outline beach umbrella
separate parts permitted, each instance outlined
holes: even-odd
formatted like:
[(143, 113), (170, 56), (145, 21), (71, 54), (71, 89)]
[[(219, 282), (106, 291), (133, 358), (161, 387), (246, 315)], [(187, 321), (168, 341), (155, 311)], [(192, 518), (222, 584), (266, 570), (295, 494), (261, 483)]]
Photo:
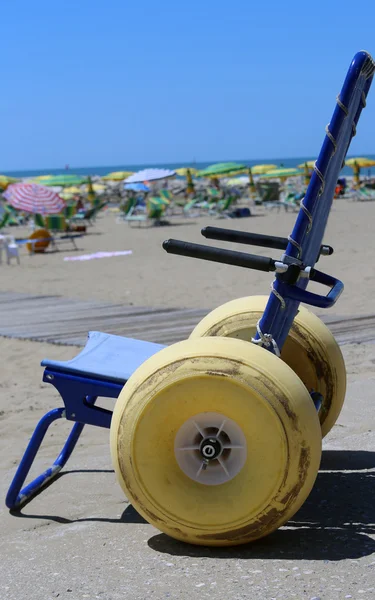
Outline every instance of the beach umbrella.
[(61, 212), (65, 206), (64, 200), (56, 193), (44, 186), (32, 183), (17, 183), (9, 185), (4, 196), (11, 206), (18, 210), (35, 214), (52, 214)]
[(369, 168), (375, 166), (375, 160), (364, 157), (358, 157), (354, 158), (346, 159), (345, 164), (347, 166), (352, 167), (356, 164), (359, 168)]
[(64, 174), (60, 175), (52, 175), (47, 177), (42, 180), (44, 186), (59, 187), (66, 187), (77, 186), (87, 182), (87, 179), (78, 176), (73, 174)]
[(124, 180), (134, 173), (130, 171), (118, 171), (116, 172), (112, 172), (102, 177), (103, 180), (107, 181), (119, 181)]
[(44, 180), (48, 180), (50, 178), (54, 176), (51, 174), (44, 174), (46, 175), (42, 175), (34, 177), (33, 180), (34, 181), (40, 182)]
[(197, 172), (196, 175), (198, 177), (222, 177), (227, 176), (231, 174), (238, 174), (241, 172), (247, 172), (248, 167), (245, 165), (232, 162), (225, 163), (217, 163), (210, 166), (203, 170)]
[(149, 168), (140, 171), (128, 177), (125, 181), (125, 183), (138, 183), (154, 181), (164, 179), (175, 176), (176, 172), (172, 170), (167, 169), (153, 168)]
[(356, 158), (351, 158), (345, 161), (345, 166), (351, 167), (353, 169), (354, 183), (355, 187), (360, 187), (360, 168), (369, 168), (375, 166), (375, 160), (364, 157), (354, 157)]
[[(75, 186), (68, 187), (64, 189), (64, 193), (71, 194), (79, 194), (88, 193), (89, 191), (89, 184), (86, 185), (81, 187)], [(95, 192), (100, 192), (105, 190), (107, 188), (104, 185), (95, 183), (91, 183), (92, 190)]]
[(196, 174), (197, 173), (197, 169), (190, 167), (186, 167), (182, 168), (176, 169), (176, 174), (180, 176), (184, 177), (188, 176), (187, 175), (188, 170), (192, 176)]
[(273, 164), (260, 164), (256, 165), (251, 165), (251, 170), (253, 175), (259, 175), (269, 172), (267, 171), (273, 170), (277, 168), (277, 165)]
[(0, 190), (6, 190), (9, 185), (18, 181), (18, 179), (6, 176), (7, 175), (0, 175)]
[(150, 188), (143, 183), (125, 183), (124, 185), (124, 189), (138, 192), (149, 192), (150, 190)]
[(64, 193), (73, 195), (76, 194), (82, 194), (82, 189), (76, 186), (65, 187)]
[(289, 177), (293, 177), (302, 175), (303, 173), (301, 170), (293, 168), (279, 168), (272, 170), (263, 175), (262, 178), (278, 178), (285, 179)]
[(304, 169), (306, 165), (308, 167), (306, 168), (313, 169), (315, 165), (316, 160), (308, 160), (310, 161), (306, 161), (297, 165), (297, 168), (302, 169)]

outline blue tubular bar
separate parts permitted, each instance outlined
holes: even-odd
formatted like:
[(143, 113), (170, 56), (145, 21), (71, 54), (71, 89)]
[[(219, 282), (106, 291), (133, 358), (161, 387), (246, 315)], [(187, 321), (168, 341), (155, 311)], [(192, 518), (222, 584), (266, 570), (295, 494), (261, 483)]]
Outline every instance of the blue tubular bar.
[[(362, 110), (366, 103), (366, 97), (371, 84), (375, 68), (375, 63), (367, 52), (359, 52), (354, 56), (341, 91), (337, 99), (337, 104), (330, 123), (326, 129), (326, 136), (300, 210), (283, 259), (300, 259), (303, 265), (313, 267), (318, 257), (320, 248), (333, 199), (336, 183)], [(320, 282), (333, 288), (326, 297), (305, 292), (309, 278), (300, 278), (293, 286), (283, 281), (283, 276), (278, 274), (273, 285), (273, 290), (259, 324), (260, 332), (270, 334), (276, 343), (276, 347), (281, 350), (298, 310), (299, 303), (303, 302), (324, 308), (334, 305), (343, 288), (343, 284), (332, 277), (330, 282), (328, 277)], [(275, 347), (271, 345), (267, 349), (275, 353)], [(261, 338), (257, 332), (256, 339)]]
[(57, 408), (50, 411), (42, 417), (36, 427), (10, 486), (6, 499), (6, 506), (10, 509), (17, 509), (32, 497), (44, 486), (51, 480), (56, 477), (67, 461), (71, 454), (82, 431), (84, 424), (78, 423), (74, 425), (70, 434), (61, 452), (51, 467), (49, 468), (22, 489), (21, 489), (43, 440), (47, 430), (52, 422), (65, 416), (65, 408)]
[[(52, 373), (46, 369), (43, 380), (52, 383), (59, 390), (67, 408), (57, 408), (50, 411), (41, 418), (35, 429), (16, 472), (6, 497), (6, 506), (11, 509), (19, 508), (37, 494), (45, 485), (56, 477), (64, 466), (71, 455), (81, 434), (85, 424), (91, 424), (109, 428), (112, 412), (94, 406), (98, 395), (88, 395), (86, 391), (94, 391), (95, 385), (95, 380), (85, 380), (81, 377), (75, 377), (56, 372)], [(22, 489), (23, 485), (44, 438), (48, 428), (54, 421), (63, 417), (67, 419), (76, 421), (59, 455), (50, 468), (45, 471)], [(122, 386), (107, 382), (99, 382), (103, 385), (96, 386), (96, 392), (105, 390), (108, 397), (117, 397)]]

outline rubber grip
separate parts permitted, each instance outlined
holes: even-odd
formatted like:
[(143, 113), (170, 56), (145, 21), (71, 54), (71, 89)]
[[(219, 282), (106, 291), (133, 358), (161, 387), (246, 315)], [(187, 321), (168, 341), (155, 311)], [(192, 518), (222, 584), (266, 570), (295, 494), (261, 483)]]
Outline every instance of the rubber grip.
[(163, 248), (169, 253), (196, 258), (221, 263), (253, 269), (267, 272), (271, 271), (275, 271), (275, 261), (270, 258), (234, 251), (176, 240), (171, 239), (163, 242)]

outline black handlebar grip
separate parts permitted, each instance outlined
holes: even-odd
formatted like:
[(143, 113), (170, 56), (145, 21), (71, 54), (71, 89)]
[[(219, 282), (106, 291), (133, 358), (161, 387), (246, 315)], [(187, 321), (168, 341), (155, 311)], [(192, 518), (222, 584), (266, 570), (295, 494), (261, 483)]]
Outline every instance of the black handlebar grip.
[(170, 239), (163, 242), (163, 248), (169, 253), (196, 258), (258, 270), (267, 272), (271, 271), (275, 271), (275, 261), (270, 258), (234, 251), (182, 241)]
[(280, 237), (253, 233), (208, 226), (201, 230), (202, 235), (208, 239), (218, 240), (258, 246), (282, 250), (286, 249), (289, 239)]

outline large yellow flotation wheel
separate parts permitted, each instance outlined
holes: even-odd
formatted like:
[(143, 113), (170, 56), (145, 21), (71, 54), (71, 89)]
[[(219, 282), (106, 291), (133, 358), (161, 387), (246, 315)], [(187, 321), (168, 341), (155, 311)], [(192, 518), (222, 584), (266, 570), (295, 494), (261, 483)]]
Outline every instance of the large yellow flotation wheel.
[[(323, 401), (319, 414), (323, 438), (335, 424), (343, 405), (346, 389), (346, 372), (344, 360), (340, 349), (333, 335), (326, 325), (314, 314), (301, 305), (295, 318), (288, 337), (282, 349), (281, 356), (282, 360), (290, 366), (303, 382), (309, 391), (314, 391), (323, 395)], [(210, 336), (217, 336), (230, 337), (250, 341), (256, 332), (256, 324), (262, 316), (269, 296), (250, 296), (231, 301), (213, 310), (200, 321), (191, 334), (191, 338)]]
[(316, 478), (321, 456), (321, 433), (317, 412), (305, 386), (288, 365), (264, 349), (240, 340), (209, 337), (182, 341), (162, 350), (150, 358), (135, 371), (123, 388), (115, 405), (110, 432), (111, 452), (116, 475), (126, 495), (140, 514), (157, 528), (175, 538), (193, 544), (220, 546), (243, 544), (269, 534), (291, 518), (308, 496)]

